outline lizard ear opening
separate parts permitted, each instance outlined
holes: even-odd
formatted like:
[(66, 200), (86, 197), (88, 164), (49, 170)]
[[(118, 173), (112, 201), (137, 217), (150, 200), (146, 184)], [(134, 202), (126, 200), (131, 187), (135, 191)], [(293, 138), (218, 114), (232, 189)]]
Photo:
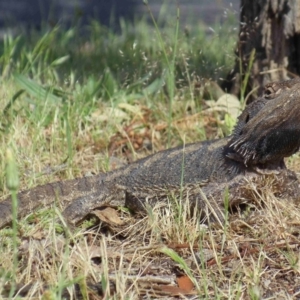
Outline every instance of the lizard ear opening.
[(246, 125), (247, 124), (250, 118), (250, 115), (248, 113), (247, 116), (245, 120)]

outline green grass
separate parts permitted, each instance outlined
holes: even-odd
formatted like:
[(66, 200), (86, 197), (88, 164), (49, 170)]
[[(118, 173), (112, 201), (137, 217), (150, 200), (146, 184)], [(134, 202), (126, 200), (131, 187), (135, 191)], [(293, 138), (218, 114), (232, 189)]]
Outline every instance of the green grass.
[[(8, 77), (13, 72), (21, 73), (41, 81), (45, 84), (73, 84), (78, 81), (85, 84), (90, 78), (94, 78), (102, 84), (107, 84), (108, 92), (113, 93), (114, 87), (118, 90), (131, 87), (129, 91), (140, 90), (142, 86), (163, 75), (166, 68), (166, 58), (172, 62), (174, 53), (176, 80), (185, 82), (187, 78), (187, 71), (189, 76), (193, 74), (200, 77), (218, 79), (225, 76), (233, 64), (233, 49), (237, 34), (232, 28), (233, 21), (228, 20), (228, 24), (214, 26), (215, 31), (208, 35), (205, 28), (199, 25), (189, 30), (181, 27), (175, 36), (175, 31), (177, 20), (176, 16), (167, 21), (163, 30), (157, 31), (145, 21), (137, 21), (133, 24), (122, 22), (120, 33), (115, 33), (110, 29), (102, 26), (96, 21), (92, 21), (90, 25), (81, 30), (75, 27), (68, 30), (64, 30), (58, 27), (42, 32), (32, 32), (30, 36), (22, 35), (15, 37), (7, 36), (0, 45), (1, 75)], [(103, 89), (93, 90), (102, 97)], [(178, 45), (178, 50), (174, 46)]]
[[(76, 148), (88, 147), (96, 147), (98, 152), (105, 152), (111, 138), (126, 121), (127, 125), (134, 118), (140, 118), (138, 128), (134, 130), (139, 132), (148, 129), (147, 121), (153, 124), (166, 122), (168, 125), (157, 143), (153, 145), (156, 150), (183, 142), (183, 136), (171, 122), (187, 114), (188, 106), (192, 108), (192, 114), (201, 111), (202, 99), (195, 92), (194, 85), (198, 78), (217, 78), (224, 77), (233, 64), (233, 49), (235, 38), (235, 32), (231, 30), (230, 24), (220, 27), (216, 25), (216, 32), (208, 36), (200, 25), (187, 35), (175, 18), (168, 21), (166, 27), (160, 31), (144, 21), (140, 21), (133, 24), (121, 22), (121, 33), (115, 33), (94, 21), (82, 31), (75, 27), (66, 31), (58, 27), (44, 32), (31, 32), (30, 36), (20, 35), (16, 37), (7, 36), (0, 44), (0, 72), (2, 80), (1, 104), (3, 108), (0, 123), (3, 145), (11, 145), (20, 157), (26, 157), (23, 167), (35, 165), (37, 151), (45, 153), (44, 157), (38, 159), (41, 164), (61, 164), (66, 161), (72, 166)], [(184, 138), (186, 142), (207, 137), (202, 128), (197, 128), (194, 133), (188, 135)], [(14, 135), (33, 137), (22, 142), (30, 143), (25, 149)], [(67, 171), (70, 177), (80, 174), (76, 171)], [(134, 149), (128, 140), (127, 148)], [(34, 175), (43, 171), (34, 169)], [(144, 111), (150, 109), (151, 114)], [(140, 120), (147, 117), (146, 122)]]
[[(208, 110), (199, 87), (200, 79), (223, 79), (234, 64), (233, 50), (237, 33), (230, 24), (214, 25), (214, 32), (207, 33), (201, 25), (185, 30), (175, 17), (167, 21), (163, 30), (139, 20), (132, 24), (121, 21), (121, 31), (116, 33), (94, 21), (83, 30), (75, 27), (67, 30), (57, 27), (47, 31), (33, 32), (15, 37), (7, 36), (0, 44), (0, 99), (2, 108), (0, 122), (0, 187), (4, 198), (17, 187), (12, 183), (16, 178), (15, 162), (17, 165), (21, 190), (48, 182), (99, 173), (165, 148), (199, 140), (221, 137), (231, 129), (234, 121), (227, 115), (214, 110)], [(227, 223), (225, 229), (208, 228), (199, 224), (198, 220), (189, 214), (188, 201), (174, 201), (163, 210), (152, 208), (147, 218), (139, 219), (131, 216), (127, 210), (118, 211), (118, 217), (125, 225), (114, 226), (110, 224), (85, 231), (88, 226), (95, 224), (93, 219), (86, 222), (74, 234), (66, 233), (63, 227), (54, 222), (60, 206), (40, 210), (9, 228), (0, 231), (0, 293), (9, 294), (26, 284), (33, 284), (28, 299), (36, 293), (39, 299), (61, 299), (70, 294), (80, 294), (85, 299), (92, 298), (91, 284), (105, 299), (139, 299), (139, 294), (156, 293), (169, 296), (176, 294), (174, 281), (179, 275), (186, 274), (195, 287), (191, 292), (203, 299), (258, 298), (266, 279), (271, 285), (278, 273), (282, 276), (287, 272), (297, 272), (297, 256), (291, 247), (295, 230), (289, 223), (291, 218), (296, 222), (298, 215), (293, 206), (286, 207), (266, 193), (266, 210), (255, 224), (239, 215), (239, 221)], [(274, 234), (278, 228), (290, 228), (287, 237), (282, 233)], [(180, 293), (189, 293), (180, 286)], [(273, 262), (280, 261), (281, 269)], [(44, 292), (45, 283), (50, 286)], [(281, 208), (275, 212), (271, 207)]]
[[(108, 170), (112, 167), (111, 158), (117, 157), (117, 165), (122, 160), (129, 161), (167, 147), (220, 135), (219, 123), (210, 124), (210, 134), (205, 133), (204, 121), (199, 114), (202, 110), (202, 97), (194, 87), (200, 78), (212, 78), (216, 80), (226, 75), (233, 63), (233, 48), (235, 40), (235, 33), (228, 23), (227, 30), (216, 25), (215, 33), (208, 36), (203, 27), (193, 28), (189, 33), (181, 27), (179, 21), (175, 18), (168, 20), (163, 30), (158, 28), (154, 20), (154, 26), (144, 21), (136, 21), (134, 25), (121, 21), (121, 31), (116, 33), (93, 20), (85, 29), (75, 27), (65, 30), (59, 27), (39, 32), (32, 31), (29, 35), (7, 36), (0, 42), (0, 72), (1, 76), (0, 99), (2, 108), (0, 122), (0, 149), (1, 165), (0, 186), (5, 196), (11, 189), (10, 179), (16, 177), (16, 170), (11, 171), (12, 162), (17, 163), (21, 189), (52, 181), (77, 177)], [(64, 288), (78, 284), (83, 295), (87, 298), (86, 286), (88, 282), (100, 280), (104, 294), (109, 293), (110, 264), (103, 264), (104, 270), (100, 277), (94, 274), (92, 266), (82, 261), (80, 267), (68, 268), (68, 257), (72, 248), (57, 246), (61, 250), (49, 257), (47, 253), (40, 252), (38, 244), (32, 245), (32, 254), (23, 256), (28, 260), (28, 269), (16, 260), (25, 236), (33, 237), (34, 232), (40, 232), (45, 240), (51, 240), (49, 247), (61, 244), (60, 239), (63, 229), (53, 222), (53, 215), (58, 211), (55, 207), (52, 211), (41, 211), (9, 229), (3, 230), (0, 235), (3, 258), (0, 262), (0, 290), (9, 283), (9, 296), (20, 285), (27, 283), (31, 276), (30, 264), (36, 264), (36, 255), (44, 265), (36, 279), (40, 285), (49, 280), (51, 288), (44, 294), (45, 298), (62, 299)], [(124, 283), (117, 281), (121, 294), (136, 295), (135, 289), (124, 290)], [(84, 235), (73, 237), (78, 243), (86, 243)], [(8, 147), (15, 159), (10, 158), (5, 172)], [(89, 247), (82, 246), (79, 251), (89, 251)], [(224, 52), (215, 50), (227, 45)], [(103, 244), (99, 249), (105, 252), (106, 248)], [(187, 220), (182, 217), (179, 226)], [(47, 276), (47, 267), (52, 280)]]

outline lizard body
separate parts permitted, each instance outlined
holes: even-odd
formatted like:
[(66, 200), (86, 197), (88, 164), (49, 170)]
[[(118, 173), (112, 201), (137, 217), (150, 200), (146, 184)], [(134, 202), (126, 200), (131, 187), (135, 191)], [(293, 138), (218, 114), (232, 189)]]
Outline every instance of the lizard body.
[[(207, 208), (207, 198), (211, 204), (211, 210), (216, 210), (217, 217), (222, 219), (223, 191), (227, 187), (229, 191), (231, 205), (245, 200), (248, 196), (246, 190), (241, 188), (245, 183), (245, 179), (254, 180), (261, 180), (269, 173), (273, 173), (279, 188), (279, 194), (295, 197), (299, 194), (299, 185), (295, 174), (285, 168), (283, 159), (297, 151), (300, 145), (300, 128), (296, 121), (298, 115), (293, 108), (300, 100), (300, 79), (294, 79), (289, 81), (267, 85), (265, 94), (247, 107), (238, 119), (238, 123), (232, 136), (221, 139), (185, 145), (159, 152), (116, 170), (94, 176), (46, 184), (17, 194), (19, 202), (18, 216), (22, 217), (32, 212), (41, 205), (47, 205), (59, 199), (65, 209), (63, 214), (69, 223), (75, 224), (83, 218), (95, 208), (103, 206), (125, 206), (135, 211), (144, 211), (148, 202), (151, 206), (158, 201), (165, 201), (169, 195), (182, 196), (188, 197), (192, 204), (202, 210)], [(10, 223), (12, 216), (11, 201), (10, 197), (0, 203), (0, 228)], [(280, 111), (279, 106), (285, 108)], [(281, 125), (284, 129), (281, 134)]]

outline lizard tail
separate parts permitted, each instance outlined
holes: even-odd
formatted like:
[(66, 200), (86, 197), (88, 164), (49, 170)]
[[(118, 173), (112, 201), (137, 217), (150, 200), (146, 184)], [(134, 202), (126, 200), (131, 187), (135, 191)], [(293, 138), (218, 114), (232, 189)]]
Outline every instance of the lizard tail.
[[(97, 177), (90, 176), (78, 179), (56, 182), (38, 186), (34, 188), (20, 192), (17, 196), (18, 201), (17, 208), (17, 217), (20, 218), (24, 217), (39, 208), (46, 207), (57, 201), (59, 206), (64, 208), (70, 204), (72, 200), (90, 193), (94, 190)], [(0, 203), (0, 229), (8, 225), (12, 222), (12, 199), (10, 195), (9, 197)]]

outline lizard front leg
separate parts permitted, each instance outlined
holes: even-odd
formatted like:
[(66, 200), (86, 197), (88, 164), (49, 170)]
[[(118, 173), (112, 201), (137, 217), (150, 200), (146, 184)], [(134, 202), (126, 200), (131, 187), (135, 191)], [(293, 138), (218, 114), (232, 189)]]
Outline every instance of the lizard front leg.
[(67, 206), (63, 212), (63, 216), (68, 224), (75, 225), (84, 219), (87, 215), (91, 213), (94, 209), (107, 206), (112, 206), (116, 207), (125, 205), (125, 190), (118, 186), (116, 186), (110, 190), (107, 188), (99, 189), (98, 191), (76, 198), (71, 204)]
[(173, 204), (180, 202), (183, 206), (185, 202), (193, 211), (197, 210), (197, 214), (202, 219), (221, 222), (219, 223), (224, 223), (224, 206), (220, 205), (220, 201), (216, 201), (210, 197), (206, 196), (202, 188), (207, 185), (207, 182), (203, 182), (197, 183), (183, 185), (173, 186), (137, 186), (126, 191), (126, 199), (125, 206), (135, 212), (146, 212), (148, 207), (153, 207), (158, 203), (162, 203), (168, 205), (169, 203)]

